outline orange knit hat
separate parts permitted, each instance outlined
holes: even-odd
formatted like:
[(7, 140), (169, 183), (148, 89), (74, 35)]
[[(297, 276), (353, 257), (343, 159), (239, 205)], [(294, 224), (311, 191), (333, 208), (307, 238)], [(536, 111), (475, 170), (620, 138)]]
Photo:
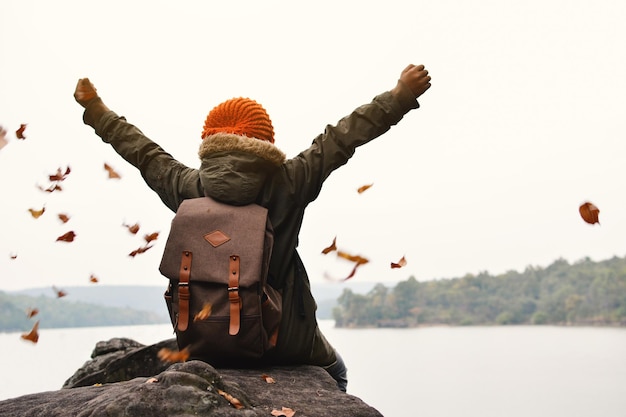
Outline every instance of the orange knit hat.
[(229, 133), (254, 138), (272, 143), (274, 143), (274, 130), (270, 119), (266, 111), (260, 104), (253, 100), (248, 98), (233, 98), (222, 103), (213, 108), (206, 117), (202, 134), (203, 139), (210, 135), (218, 133)]

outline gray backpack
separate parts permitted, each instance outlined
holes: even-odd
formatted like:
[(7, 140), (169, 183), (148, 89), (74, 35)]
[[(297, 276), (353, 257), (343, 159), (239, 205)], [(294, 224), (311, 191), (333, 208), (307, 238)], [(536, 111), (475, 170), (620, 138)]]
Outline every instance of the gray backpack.
[(255, 204), (236, 206), (221, 203), (207, 197), (183, 200), (173, 220), (159, 270), (170, 281), (165, 299), (179, 348), (188, 350), (192, 359), (201, 359), (215, 365), (258, 359), (276, 344), (281, 315), (281, 293), (266, 283), (273, 243), (273, 230), (267, 214), (267, 209)]

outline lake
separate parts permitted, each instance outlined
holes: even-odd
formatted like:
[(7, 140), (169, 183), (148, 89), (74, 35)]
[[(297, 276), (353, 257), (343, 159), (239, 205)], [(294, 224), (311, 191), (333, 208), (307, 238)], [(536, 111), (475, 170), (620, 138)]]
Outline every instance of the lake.
[[(386, 416), (543, 417), (626, 417), (626, 328), (604, 328), (536, 326), (450, 327), (431, 327), (412, 329), (335, 329), (331, 320), (322, 320), (320, 325), (328, 339), (340, 351), (349, 369), (348, 392), (359, 397)], [(42, 329), (38, 345), (21, 340), (20, 333), (0, 333), (0, 368), (3, 376), (0, 380), (0, 400), (31, 393), (58, 389), (89, 357), (96, 343), (114, 337), (128, 337), (145, 344), (150, 344), (173, 336), (170, 325), (160, 325), (61, 329)]]

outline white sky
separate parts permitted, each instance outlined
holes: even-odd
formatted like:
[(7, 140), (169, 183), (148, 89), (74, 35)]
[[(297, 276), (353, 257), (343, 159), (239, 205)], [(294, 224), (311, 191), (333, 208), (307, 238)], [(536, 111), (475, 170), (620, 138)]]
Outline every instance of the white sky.
[[(409, 63), (425, 64), (433, 77), (433, 87), (420, 99), (421, 106), (390, 132), (358, 150), (349, 164), (330, 176), (318, 200), (309, 207), (301, 234), (300, 252), (313, 282), (324, 282), (324, 272), (340, 278), (348, 274), (351, 264), (320, 252), (336, 235), (339, 248), (371, 259), (352, 279), (392, 283), (413, 276), (420, 280), (457, 277), (486, 270), (494, 274), (549, 264), (561, 256), (572, 263), (586, 256), (599, 260), (626, 254), (626, 119), (623, 112), (626, 93), (626, 2), (604, 0), (584, 1), (559, 0), (319, 1), (310, 3), (267, 1), (110, 1), (106, 2), (3, 0), (0, 6), (0, 124), (9, 131), (9, 144), (0, 150), (0, 291), (40, 286), (87, 285), (92, 273), (104, 284), (166, 285), (158, 266), (172, 215), (133, 169), (82, 123), (82, 109), (71, 97), (79, 77), (89, 77), (107, 104), (187, 165), (198, 166), (197, 152), (204, 115), (217, 103), (234, 96), (248, 96), (264, 104), (274, 121), (277, 145), (291, 157), (307, 147), (318, 133), (379, 93), (393, 87), (401, 70)], [(49, 185), (46, 176), (69, 165), (72, 171), (59, 193), (42, 193), (35, 185)], [(583, 223), (577, 208), (586, 199), (600, 207), (600, 226)], [(133, 259), (126, 255), (143, 244), (142, 235), (160, 230), (155, 248)], [(108, 180), (102, 165), (107, 162), (123, 175), (121, 181)], [(78, 235), (73, 243), (54, 242), (57, 237), (71, 229)], [(121, 224), (139, 222), (143, 229), (134, 237)], [(405, 254), (408, 266), (391, 270), (389, 264)], [(25, 122), (27, 140), (18, 141), (13, 132)], [(27, 210), (45, 206), (46, 212), (36, 221)], [(65, 226), (55, 216), (61, 211), (73, 216)], [(375, 186), (359, 196), (355, 189), (370, 182)]]

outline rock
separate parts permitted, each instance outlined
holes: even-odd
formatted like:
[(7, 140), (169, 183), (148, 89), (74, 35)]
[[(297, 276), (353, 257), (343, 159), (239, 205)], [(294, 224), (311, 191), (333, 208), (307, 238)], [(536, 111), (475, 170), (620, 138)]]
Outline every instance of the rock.
[[(158, 360), (156, 354), (161, 347), (175, 348), (175, 340), (171, 339), (149, 346), (144, 346), (129, 339), (113, 339), (107, 342), (100, 342), (93, 351), (92, 358), (69, 378), (60, 390), (27, 395), (11, 399), (0, 401), (0, 416), (68, 416), (87, 417), (112, 416), (145, 417), (174, 416), (179, 417), (196, 416), (243, 417), (270, 416), (273, 410), (281, 410), (284, 406), (295, 411), (295, 417), (381, 417), (380, 413), (356, 397), (340, 391), (332, 378), (323, 368), (312, 366), (273, 367), (247, 369), (216, 369), (205, 362), (193, 361), (168, 365)], [(262, 375), (269, 375), (276, 383), (268, 383)], [(238, 402), (243, 408), (234, 408)]]

